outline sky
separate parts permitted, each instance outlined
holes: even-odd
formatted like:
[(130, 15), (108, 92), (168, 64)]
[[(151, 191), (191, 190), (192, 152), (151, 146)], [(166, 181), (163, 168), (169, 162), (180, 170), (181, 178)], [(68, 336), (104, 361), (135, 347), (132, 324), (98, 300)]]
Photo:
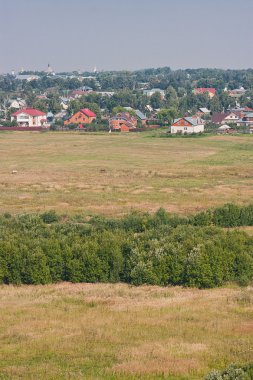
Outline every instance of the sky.
[(252, 47), (253, 33), (253, 0), (59, 0), (0, 0), (0, 73), (21, 70), (44, 70), (49, 62), (56, 72), (77, 70), (90, 71), (95, 67), (99, 70), (133, 70), (145, 68), (169, 66), (173, 69), (207, 67), (214, 68), (253, 68), (253, 51)]

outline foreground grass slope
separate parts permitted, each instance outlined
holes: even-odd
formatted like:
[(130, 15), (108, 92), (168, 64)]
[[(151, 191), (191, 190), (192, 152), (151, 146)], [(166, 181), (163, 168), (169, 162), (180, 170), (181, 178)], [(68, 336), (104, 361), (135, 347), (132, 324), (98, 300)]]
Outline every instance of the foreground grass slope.
[[(11, 132), (0, 134), (0, 213), (7, 212), (15, 213), (53, 209), (62, 213), (77, 213), (81, 212), (97, 214), (114, 215), (128, 212), (131, 208), (152, 211), (162, 207), (169, 211), (185, 214), (231, 202), (239, 204), (248, 204), (253, 198), (253, 138), (249, 136), (213, 136), (202, 138), (154, 138), (151, 133), (90, 135), (74, 133), (48, 133), (44, 134), (34, 133)], [(17, 170), (17, 174), (12, 174), (12, 170)]]
[(253, 336), (253, 288), (226, 288), (211, 290), (205, 290), (174, 288), (144, 287), (135, 288), (125, 285), (97, 284), (63, 284), (40, 286), (0, 286), (0, 334), (1, 338), (0, 353), (0, 379), (132, 379), (201, 379), (214, 368), (222, 369), (232, 362), (241, 363), (249, 362), (252, 358)]

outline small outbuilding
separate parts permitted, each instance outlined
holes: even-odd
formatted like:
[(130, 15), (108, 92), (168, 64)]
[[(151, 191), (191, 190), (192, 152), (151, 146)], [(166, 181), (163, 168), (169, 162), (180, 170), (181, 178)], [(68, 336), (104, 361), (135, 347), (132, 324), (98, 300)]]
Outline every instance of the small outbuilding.
[(221, 134), (229, 133), (234, 130), (232, 130), (232, 129), (229, 125), (225, 124), (221, 126), (217, 129), (217, 133), (223, 133)]

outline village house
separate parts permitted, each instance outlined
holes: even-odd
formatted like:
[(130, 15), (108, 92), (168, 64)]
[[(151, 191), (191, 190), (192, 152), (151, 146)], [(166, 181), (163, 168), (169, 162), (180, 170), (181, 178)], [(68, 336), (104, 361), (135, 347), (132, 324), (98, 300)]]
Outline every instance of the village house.
[(253, 125), (253, 112), (249, 113), (246, 113), (242, 118), (238, 120), (237, 125), (238, 126), (249, 127), (250, 132), (252, 133)]
[(48, 98), (47, 99), (47, 94), (39, 94), (41, 95), (36, 95), (36, 99), (47, 100)]
[(253, 112), (253, 109), (248, 107), (238, 107), (236, 108), (230, 108), (226, 111), (229, 112), (234, 112), (242, 117), (247, 113), (252, 112)]
[(24, 74), (19, 74), (15, 76), (15, 79), (18, 80), (30, 82), (36, 80), (38, 80), (40, 77), (38, 75), (30, 74), (31, 75), (27, 74), (28, 75)]
[(139, 110), (135, 110), (135, 113), (137, 117), (137, 120), (139, 120), (142, 126), (145, 126), (147, 122), (147, 116)]
[(237, 89), (229, 90), (225, 89), (225, 93), (226, 91), (230, 97), (235, 98), (239, 98), (244, 95), (245, 95), (246, 91), (243, 87), (241, 87)]
[(234, 130), (229, 126), (225, 124), (221, 125), (217, 130), (217, 133), (220, 134), (226, 134), (234, 132)]
[(94, 93), (100, 95), (104, 97), (109, 97), (109, 98), (113, 96), (115, 93), (114, 91), (94, 91)]
[(60, 97), (60, 103), (61, 107), (63, 110), (67, 110), (69, 107), (69, 105), (70, 99), (65, 97)]
[(205, 116), (209, 116), (211, 112), (211, 111), (204, 107), (205, 108), (199, 108), (196, 114), (196, 115), (200, 117)]
[(86, 108), (78, 111), (74, 114), (64, 121), (64, 125), (75, 124), (91, 124), (95, 119), (96, 121), (96, 114), (89, 109), (87, 108)]
[(10, 109), (13, 108), (19, 110), (17, 109), (25, 108), (26, 106), (26, 101), (24, 99), (18, 98), (17, 99), (13, 99), (9, 100), (8, 105), (8, 106)]
[(76, 99), (80, 98), (85, 95), (87, 94), (87, 92), (82, 90), (73, 90), (70, 95), (69, 98), (72, 99)]
[(87, 86), (83, 86), (80, 88), (72, 91), (69, 97), (69, 98), (76, 99), (81, 98), (81, 97), (86, 95), (94, 91), (93, 90), (91, 87)]
[(195, 88), (193, 91), (194, 95), (198, 95), (207, 93), (210, 98), (213, 98), (214, 97), (216, 93), (216, 89), (214, 88)]
[(49, 111), (46, 116), (47, 122), (51, 124), (54, 123), (55, 119), (54, 114), (50, 111)]
[(60, 121), (68, 119), (67, 118), (67, 111), (65, 110), (61, 110), (61, 111), (55, 114), (54, 116), (54, 120)]
[(181, 118), (175, 119), (173, 123), (170, 128), (171, 134), (188, 134), (199, 133), (204, 132), (204, 122), (201, 118), (197, 117), (185, 117)]
[(128, 132), (131, 130), (136, 129), (137, 123), (137, 119), (133, 116), (132, 116), (127, 112), (121, 112), (123, 113), (118, 113), (116, 116), (112, 117), (109, 121), (109, 125), (110, 131), (115, 131)]
[(218, 125), (233, 123), (237, 123), (240, 119), (242, 115), (243, 114), (239, 111), (233, 111), (235, 112), (230, 112), (214, 113), (212, 116), (211, 121), (215, 124), (220, 124)]
[(19, 110), (12, 114), (11, 117), (11, 121), (16, 121), (18, 125), (18, 126), (25, 127), (38, 127), (47, 126), (47, 124), (46, 113), (43, 112), (39, 110), (31, 108), (26, 108)]
[(165, 91), (161, 89), (157, 88), (154, 88), (150, 90), (143, 90), (143, 95), (147, 95), (146, 96), (150, 97), (156, 93), (159, 93), (162, 100), (165, 99)]

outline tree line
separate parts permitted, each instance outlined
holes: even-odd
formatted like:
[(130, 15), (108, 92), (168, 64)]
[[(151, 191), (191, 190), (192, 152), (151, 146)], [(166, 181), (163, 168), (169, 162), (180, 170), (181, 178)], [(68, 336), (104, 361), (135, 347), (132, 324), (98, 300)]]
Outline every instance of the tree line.
[(61, 217), (52, 211), (41, 214), (28, 214), (13, 216), (6, 214), (0, 216), (0, 284), (43, 284), (62, 281), (79, 282), (123, 282), (135, 285), (148, 284), (165, 285), (177, 285), (204, 288), (210, 288), (220, 286), (228, 282), (236, 282), (245, 286), (253, 279), (253, 238), (241, 231), (224, 229), (223, 227), (232, 227), (244, 225), (253, 225), (253, 205), (242, 207), (231, 205), (187, 217), (172, 215), (161, 209), (152, 215), (147, 213), (133, 212), (119, 219), (102, 218), (98, 216), (90, 218), (80, 215), (71, 218)]

